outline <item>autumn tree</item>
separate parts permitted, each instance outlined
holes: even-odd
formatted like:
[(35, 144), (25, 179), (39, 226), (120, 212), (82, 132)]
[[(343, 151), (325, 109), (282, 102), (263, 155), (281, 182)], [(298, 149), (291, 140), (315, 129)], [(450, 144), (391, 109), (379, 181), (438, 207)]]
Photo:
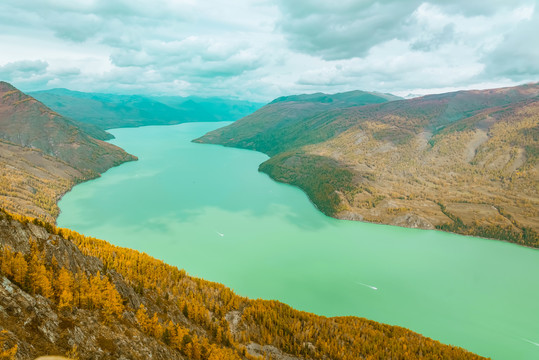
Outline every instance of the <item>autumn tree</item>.
[(32, 285), (35, 292), (42, 295), (47, 298), (53, 298), (53, 290), (50, 279), (51, 277), (51, 273), (42, 263), (41, 265), (36, 266), (30, 274), (32, 281)]
[(0, 270), (4, 275), (10, 278), (13, 277), (12, 266), (14, 256), (10, 246), (4, 246), (2, 250), (3, 250), (2, 253)]
[(158, 318), (157, 313), (154, 313), (153, 317), (150, 320), (150, 331), (149, 333), (156, 338), (161, 338), (163, 330)]
[(113, 284), (106, 278), (104, 278), (103, 285), (102, 293), (103, 303), (103, 312), (107, 321), (111, 321), (115, 317), (120, 317), (122, 313), (124, 308), (121, 297)]
[(142, 303), (136, 313), (136, 319), (144, 333), (149, 333), (151, 330), (150, 319), (148, 315), (147, 316), (147, 311), (143, 304)]
[(76, 306), (86, 308), (89, 306), (89, 302), (90, 284), (87, 276), (83, 272), (79, 272), (75, 275), (74, 288), (74, 302)]
[(7, 332), (6, 330), (2, 330), (1, 332), (0, 330), (0, 359), (5, 360), (14, 360), (18, 349), (18, 345), (16, 344), (8, 349), (4, 349), (5, 347), (6, 338)]
[(28, 267), (27, 263), (22, 254), (22, 253), (18, 252), (15, 256), (13, 260), (12, 267), (13, 278), (15, 282), (21, 285), (23, 285), (27, 274), (28, 268)]
[(98, 308), (102, 306), (103, 301), (102, 292), (101, 293), (102, 284), (101, 275), (99, 270), (96, 275), (91, 277), (89, 283), (89, 287), (90, 287), (88, 295), (88, 301), (90, 309)]
[(28, 271), (30, 279), (30, 288), (32, 292), (37, 293), (49, 298), (53, 297), (53, 291), (51, 283), (52, 274), (45, 266), (44, 254), (39, 249), (36, 241), (30, 238), (30, 258), (28, 264)]
[(66, 356), (71, 360), (79, 360), (80, 358), (80, 356), (78, 350), (78, 346), (75, 344), (74, 343), (72, 347), (66, 354)]
[(58, 301), (58, 307), (61, 309), (67, 308), (69, 309), (72, 307), (74, 298), (73, 293), (73, 287), (74, 281), (72, 273), (65, 268), (61, 268), (58, 273), (57, 279), (55, 283), (55, 294)]

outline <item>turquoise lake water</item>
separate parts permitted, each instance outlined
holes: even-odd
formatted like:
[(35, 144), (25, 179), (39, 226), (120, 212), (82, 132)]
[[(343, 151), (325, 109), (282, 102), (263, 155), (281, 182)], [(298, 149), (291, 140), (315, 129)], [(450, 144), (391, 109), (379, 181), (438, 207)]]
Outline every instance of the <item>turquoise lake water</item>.
[(127, 163), (108, 171), (100, 178), (78, 185), (60, 201), (61, 214), (58, 219), (58, 225), (123, 246), (139, 250), (186, 270), (189, 274), (225, 284), (239, 294), (253, 298), (277, 299), (299, 309), (327, 316), (354, 315), (405, 327), (445, 343), (460, 346), (476, 353), (496, 359), (539, 359), (539, 251), (499, 241), (468, 237), (436, 231), (419, 230), (332, 219), (317, 211), (302, 191), (289, 185), (277, 183), (256, 169), (268, 156), (257, 152), (213, 145), (195, 144), (191, 140), (228, 123), (188, 123), (174, 126), (148, 127), (111, 130), (117, 138), (111, 142), (139, 157), (139, 161)]

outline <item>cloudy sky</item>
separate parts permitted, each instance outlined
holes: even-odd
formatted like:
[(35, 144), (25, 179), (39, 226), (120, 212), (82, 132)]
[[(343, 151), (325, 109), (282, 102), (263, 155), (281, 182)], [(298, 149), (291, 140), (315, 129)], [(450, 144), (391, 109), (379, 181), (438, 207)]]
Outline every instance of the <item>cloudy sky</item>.
[(539, 81), (539, 0), (379, 0), (126, 0), (1, 0), (0, 5), (0, 80), (8, 81), (25, 91), (61, 87), (75, 90), (120, 93), (221, 96), (266, 102), (280, 95), (321, 91), (336, 92), (357, 89), (389, 92), (400, 95), (448, 91), (457, 89), (484, 88)]

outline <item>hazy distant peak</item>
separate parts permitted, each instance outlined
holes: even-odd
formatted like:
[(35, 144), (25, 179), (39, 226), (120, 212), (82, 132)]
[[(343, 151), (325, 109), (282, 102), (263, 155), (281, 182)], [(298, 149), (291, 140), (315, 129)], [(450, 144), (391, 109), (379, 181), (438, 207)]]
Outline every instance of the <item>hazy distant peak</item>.
[(425, 95), (423, 94), (417, 94), (409, 93), (408, 95), (404, 96), (404, 99), (411, 99), (421, 97)]
[(423, 95), (423, 98), (428, 99), (454, 99), (474, 97), (482, 97), (495, 99), (499, 99), (502, 103), (506, 103), (518, 101), (539, 96), (539, 83), (530, 83), (511, 87), (507, 87), (478, 90), (462, 90), (438, 94)]
[(47, 106), (64, 116), (74, 119), (82, 123), (94, 125), (102, 129), (151, 125), (168, 125), (186, 122), (209, 121), (233, 121), (245, 116), (257, 110), (262, 104), (253, 103), (246, 101), (221, 99), (217, 98), (206, 99), (194, 97), (165, 96), (124, 95), (100, 93), (88, 93), (58, 88), (54, 89), (32, 92), (30, 94)]
[(30, 93), (41, 93), (45, 92), (50, 93), (59, 93), (64, 94), (68, 93), (77, 92), (66, 88), (52, 88), (54, 89), (42, 90), (33, 91)]

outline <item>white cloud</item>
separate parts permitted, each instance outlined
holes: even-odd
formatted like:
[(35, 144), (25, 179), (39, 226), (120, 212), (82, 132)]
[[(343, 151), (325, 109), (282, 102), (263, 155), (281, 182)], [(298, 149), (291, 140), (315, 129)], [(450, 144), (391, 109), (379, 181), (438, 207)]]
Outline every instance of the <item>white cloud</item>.
[(492, 85), (539, 80), (539, 47), (533, 45), (533, 34), (539, 33), (539, 17), (535, 0), (426, 1), (420, 0), (345, 0), (337, 2), (325, 0), (241, 0), (225, 3), (219, 1), (169, 0), (144, 1), (140, 0), (41, 0), (20, 0), (0, 3), (0, 58), (0, 77), (26, 90), (51, 87), (66, 87), (83, 91), (90, 91), (217, 96), (229, 96), (265, 101), (286, 94), (321, 91), (332, 92), (359, 89), (398, 93)]

